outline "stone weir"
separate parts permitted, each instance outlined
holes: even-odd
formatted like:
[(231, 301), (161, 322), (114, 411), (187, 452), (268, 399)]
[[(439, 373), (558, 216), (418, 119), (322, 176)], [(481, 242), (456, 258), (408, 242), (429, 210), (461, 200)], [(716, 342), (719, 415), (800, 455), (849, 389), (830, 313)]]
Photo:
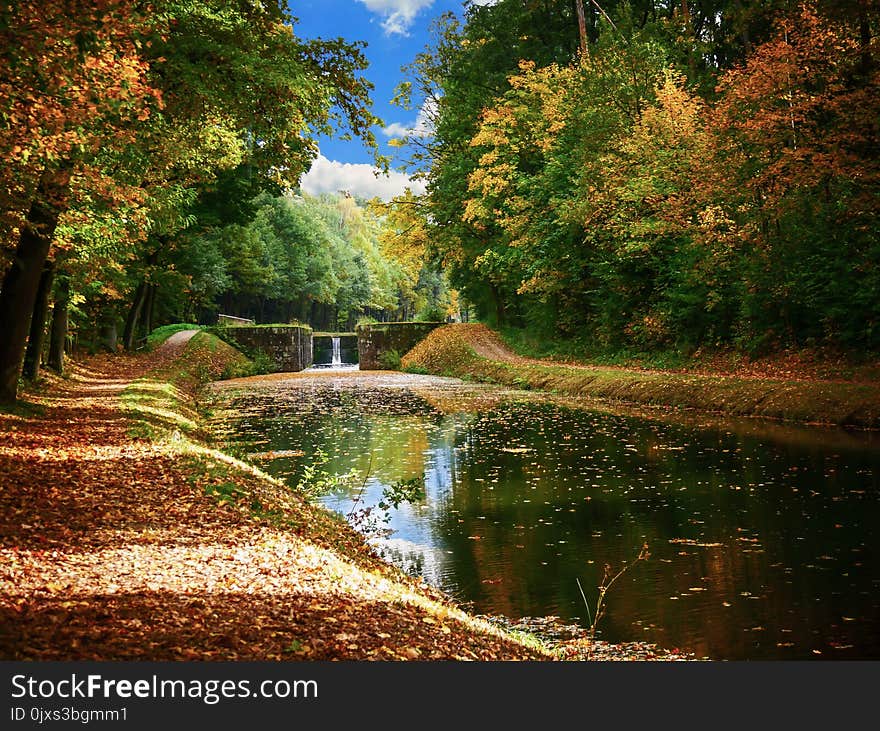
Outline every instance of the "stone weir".
[(313, 360), (315, 365), (328, 365), (333, 363), (333, 341), (335, 337), (338, 341), (340, 363), (351, 365), (359, 362), (358, 341), (357, 333), (313, 333)]
[(235, 325), (223, 328), (225, 335), (241, 346), (245, 352), (259, 351), (265, 353), (274, 363), (276, 372), (294, 372), (303, 370), (311, 366), (313, 362), (312, 332), (310, 328), (296, 325), (271, 325), (241, 326)]
[(441, 322), (392, 322), (390, 323), (373, 323), (358, 325), (356, 329), (360, 370), (379, 370), (389, 367), (390, 363), (383, 363), (383, 356), (389, 356), (394, 350), (398, 360), (429, 334), (432, 330), (445, 324)]
[(333, 338), (339, 339), (339, 357), (341, 365), (359, 363), (360, 370), (379, 370), (395, 366), (393, 361), (397, 360), (422, 340), (434, 329), (444, 324), (440, 322), (394, 322), (359, 325), (355, 334), (312, 333), (310, 328), (298, 325), (241, 325), (237, 323), (222, 327), (223, 335), (236, 344), (245, 352), (252, 355), (258, 351), (264, 354), (274, 363), (273, 372), (299, 372), (315, 364), (328, 365), (333, 362)]

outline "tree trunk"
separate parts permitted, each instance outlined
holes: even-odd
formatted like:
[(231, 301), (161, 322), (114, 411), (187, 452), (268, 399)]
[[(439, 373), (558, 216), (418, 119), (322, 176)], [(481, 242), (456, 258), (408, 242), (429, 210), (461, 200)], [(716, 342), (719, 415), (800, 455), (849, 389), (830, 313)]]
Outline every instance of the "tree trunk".
[(740, 36), (743, 47), (744, 54), (746, 57), (750, 55), (752, 50), (752, 46), (748, 23), (746, 21), (744, 11), (741, 0), (734, 0), (734, 7), (739, 18), (742, 24), (742, 30)]
[(577, 19), (578, 19), (579, 41), (579, 48), (581, 56), (586, 56), (588, 52), (586, 22), (583, 4), (583, 0), (575, 0)]
[(496, 319), (496, 325), (500, 330), (506, 323), (506, 309), (500, 290), (493, 284), (489, 284), (490, 291), (495, 311)]
[(24, 360), (23, 374), (26, 379), (34, 380), (38, 379), (42, 358), (43, 347), (45, 340), (45, 328), (48, 312), (49, 301), (54, 275), (54, 263), (48, 259), (43, 268), (39, 282), (31, 318), (30, 329)]
[(69, 281), (66, 276), (60, 275), (58, 281), (55, 302), (53, 308), (48, 358), (48, 366), (58, 373), (63, 375), (65, 349), (67, 337), (68, 324)]
[(873, 66), (872, 49), (872, 37), (869, 17), (868, 13), (867, 0), (860, 0), (858, 7), (858, 12), (859, 32), (861, 56), (861, 70), (863, 74), (868, 75)]
[(685, 24), (689, 26), (690, 24), (690, 13), (688, 5), (686, 0), (681, 0), (680, 5), (681, 3), (682, 19)]
[(155, 302), (157, 290), (157, 285), (151, 283), (148, 287), (144, 309), (145, 333), (148, 335), (154, 328), (154, 320)]
[(138, 286), (136, 291), (134, 300), (126, 318), (123, 335), (123, 345), (126, 351), (131, 351), (133, 348), (135, 337), (141, 314), (146, 297), (147, 283), (143, 280)]
[(99, 330), (99, 343), (102, 348), (111, 353), (115, 353), (117, 349), (118, 334), (117, 331), (117, 324), (115, 314), (106, 315)]
[(48, 255), (60, 214), (66, 209), (70, 178), (69, 165), (45, 171), (40, 181), (36, 195), (20, 232), (18, 245), (13, 261), (6, 274), (0, 292), (0, 403), (13, 403), (17, 397), (18, 382), (33, 308), (43, 268)]

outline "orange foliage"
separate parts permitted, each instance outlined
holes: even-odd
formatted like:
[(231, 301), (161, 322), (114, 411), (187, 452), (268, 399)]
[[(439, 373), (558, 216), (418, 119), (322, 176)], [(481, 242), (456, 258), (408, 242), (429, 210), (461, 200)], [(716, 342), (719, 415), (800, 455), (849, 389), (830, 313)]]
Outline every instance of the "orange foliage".
[(72, 160), (80, 160), (78, 175), (92, 177), (97, 195), (129, 196), (131, 191), (121, 191), (112, 183), (81, 163), (98, 150), (123, 145), (134, 140), (134, 126), (129, 122), (146, 120), (154, 106), (161, 105), (161, 94), (147, 82), (147, 64), (141, 57), (138, 37), (148, 29), (148, 7), (142, 16), (125, 0), (24, 0), (14, 3), (11, 17), (0, 32), (0, 117), (6, 122), (0, 129), (0, 147), (5, 153), (5, 163), (0, 172), (0, 217), (3, 230), (14, 229), (29, 204), (32, 188), (44, 168)]
[(880, 173), (876, 151), (880, 135), (880, 70), (859, 70), (862, 49), (853, 29), (817, 13), (813, 3), (805, 3), (796, 16), (780, 20), (775, 38), (755, 49), (746, 64), (725, 74), (718, 87), (721, 96), (711, 123), (719, 133), (719, 144), (732, 167), (748, 172), (740, 178), (753, 204), (769, 212), (785, 206), (787, 195), (800, 189), (824, 189), (829, 196), (834, 182), (856, 181), (863, 192), (850, 206), (849, 215), (880, 212), (876, 191)]

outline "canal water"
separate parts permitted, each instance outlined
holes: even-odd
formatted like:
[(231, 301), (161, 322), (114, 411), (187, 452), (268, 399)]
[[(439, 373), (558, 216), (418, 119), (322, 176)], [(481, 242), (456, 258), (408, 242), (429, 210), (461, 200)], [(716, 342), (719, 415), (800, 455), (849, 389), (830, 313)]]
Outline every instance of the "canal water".
[[(615, 573), (647, 546), (650, 557), (631, 566), (609, 590), (598, 636), (609, 642), (644, 641), (714, 659), (880, 659), (880, 439), (877, 434), (743, 420), (633, 412), (434, 377), (350, 372), (277, 377), (220, 384), (215, 392), (218, 434), (228, 447), (296, 486), (305, 465), (321, 459), (324, 473), (357, 476), (320, 501), (356, 521), (386, 558), (448, 592), (474, 611), (513, 618), (554, 616), (588, 625), (588, 614), (578, 581), (592, 610), (606, 567)], [(385, 512), (376, 507), (396, 482), (424, 479), (424, 495)]]

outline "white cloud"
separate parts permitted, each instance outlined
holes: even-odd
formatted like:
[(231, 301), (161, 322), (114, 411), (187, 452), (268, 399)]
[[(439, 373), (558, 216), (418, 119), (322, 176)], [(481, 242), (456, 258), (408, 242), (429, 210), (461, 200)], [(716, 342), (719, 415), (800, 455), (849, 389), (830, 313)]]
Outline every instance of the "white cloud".
[(372, 12), (380, 15), (383, 19), (382, 26), (385, 31), (386, 35), (408, 35), (408, 32), (418, 12), (432, 5), (433, 0), (358, 0)]
[(430, 137), (433, 133), (437, 109), (436, 101), (429, 97), (422, 105), (415, 121), (408, 125), (395, 122), (385, 127), (382, 131), (386, 136), (394, 138), (414, 137), (419, 138)]
[(386, 201), (403, 193), (407, 186), (415, 193), (420, 195), (425, 189), (422, 181), (414, 181), (402, 173), (393, 171), (386, 175), (375, 175), (378, 169), (368, 164), (344, 163), (328, 159), (320, 154), (308, 172), (301, 178), (301, 187), (307, 194), (314, 195), (328, 192), (347, 191), (353, 195), (365, 198), (378, 197)]
[(395, 122), (387, 126), (382, 129), (383, 134), (392, 138), (402, 138), (408, 136), (412, 130), (412, 125), (406, 125)]

